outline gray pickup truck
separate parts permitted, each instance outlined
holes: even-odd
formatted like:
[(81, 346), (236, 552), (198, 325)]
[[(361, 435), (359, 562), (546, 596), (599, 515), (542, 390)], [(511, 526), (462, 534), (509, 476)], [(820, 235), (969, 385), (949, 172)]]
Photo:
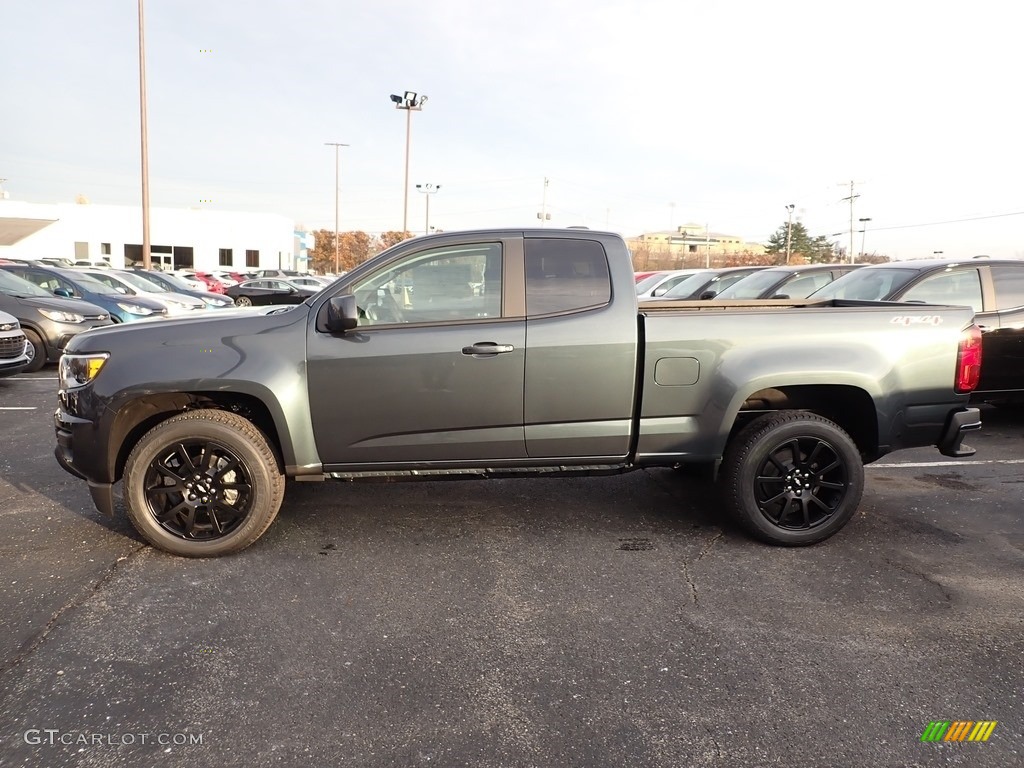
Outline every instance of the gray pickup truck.
[(266, 311), (233, 312), (94, 330), (73, 339), (61, 361), (56, 456), (62, 467), (87, 481), (96, 507), (112, 515), (115, 483), (122, 479), (126, 510), (141, 535), (156, 547), (183, 556), (213, 556), (239, 551), (257, 540), (277, 516), (286, 481), (431, 479), (455, 475), (473, 478), (601, 473), (698, 464), (710, 466), (723, 488), (723, 504), (750, 534), (772, 544), (807, 545), (826, 539), (845, 525), (860, 504), (865, 464), (901, 447), (935, 446), (946, 456), (970, 455), (962, 436), (980, 426), (979, 411), (966, 405), (980, 368), (980, 335), (969, 308), (895, 305), (850, 301), (697, 302), (637, 305), (630, 253), (617, 234), (577, 230), (497, 230), (442, 234), (405, 241), (351, 272), (300, 305)]

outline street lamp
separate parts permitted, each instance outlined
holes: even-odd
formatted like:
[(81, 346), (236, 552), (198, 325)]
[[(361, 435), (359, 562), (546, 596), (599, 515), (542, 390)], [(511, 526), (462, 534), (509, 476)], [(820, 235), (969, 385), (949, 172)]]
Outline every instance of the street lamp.
[(788, 212), (788, 221), (786, 247), (786, 264), (790, 263), (791, 249), (792, 217), (792, 216), (795, 205), (793, 204), (789, 204), (785, 206)]
[(405, 173), (403, 207), (403, 233), (408, 232), (407, 220), (408, 208), (409, 166), (411, 121), (411, 111), (421, 111), (428, 97), (406, 90), (402, 96), (391, 94), (390, 99), (395, 105), (395, 109), (406, 110), (407, 116), (405, 158)]
[(416, 184), (416, 190), (426, 195), (426, 213), (424, 235), (429, 234), (429, 217), (430, 199), (431, 195), (439, 191), (442, 185), (424, 184)]
[(861, 260), (863, 260), (865, 251), (865, 243), (867, 223), (873, 220), (869, 217), (864, 218), (859, 218), (858, 220), (862, 225), (862, 245), (860, 255)]
[(341, 146), (347, 147), (351, 145), (343, 143), (331, 142), (324, 142), (328, 146), (334, 146), (335, 150), (335, 217), (334, 240), (335, 266), (334, 272), (337, 276), (339, 272), (339, 156), (338, 151)]
[(139, 44), (140, 98), (141, 165), (142, 218), (143, 240), (142, 246), (143, 268), (148, 271), (151, 267), (150, 204), (148, 166), (147, 109), (145, 60), (144, 25), (144, 0), (138, 0)]

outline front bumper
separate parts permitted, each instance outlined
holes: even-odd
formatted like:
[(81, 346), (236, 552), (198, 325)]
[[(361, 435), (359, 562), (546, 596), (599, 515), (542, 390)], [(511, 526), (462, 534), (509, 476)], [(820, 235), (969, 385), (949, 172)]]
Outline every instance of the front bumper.
[(980, 409), (971, 407), (952, 412), (949, 417), (937, 446), (939, 450), (943, 455), (951, 457), (967, 457), (975, 454), (976, 450), (962, 443), (967, 432), (979, 430), (981, 426)]

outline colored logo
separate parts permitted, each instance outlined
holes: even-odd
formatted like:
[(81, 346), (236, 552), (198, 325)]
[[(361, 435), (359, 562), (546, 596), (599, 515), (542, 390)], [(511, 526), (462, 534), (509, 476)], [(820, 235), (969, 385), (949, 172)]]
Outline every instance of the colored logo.
[(998, 721), (931, 721), (925, 729), (920, 738), (921, 742), (961, 742), (965, 741), (976, 742), (988, 741)]

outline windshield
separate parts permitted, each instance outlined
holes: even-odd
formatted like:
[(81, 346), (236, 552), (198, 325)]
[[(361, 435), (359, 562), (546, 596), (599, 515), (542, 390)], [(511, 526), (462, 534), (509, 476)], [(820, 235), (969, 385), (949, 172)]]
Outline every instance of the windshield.
[(0, 269), (0, 292), (10, 295), (25, 296), (40, 296), (53, 297), (50, 293), (38, 286), (20, 277), (5, 270)]
[(165, 285), (169, 284), (178, 290), (190, 291), (193, 290), (188, 284), (178, 277), (178, 276), (166, 273), (163, 273), (156, 277), (145, 276), (147, 280), (151, 280), (155, 283), (159, 282), (160, 284)]
[(123, 296), (124, 294), (85, 274), (77, 273), (63, 273), (65, 278), (74, 284), (80, 289), (97, 294), (108, 295)]
[(167, 288), (155, 282), (138, 275), (131, 273), (125, 273), (121, 272), (116, 276), (128, 283), (140, 291), (151, 293), (168, 292)]
[(792, 273), (787, 270), (764, 270), (752, 274), (729, 287), (717, 296), (718, 299), (759, 299), (763, 293)]
[(643, 279), (636, 283), (635, 287), (637, 295), (648, 291), (658, 284), (664, 277), (664, 273), (659, 272), (651, 275)]
[(917, 270), (898, 268), (880, 268), (874, 269), (867, 267), (846, 274), (830, 284), (823, 287), (810, 296), (815, 299), (843, 299), (873, 301), (879, 301), (891, 296), (918, 274)]
[(710, 280), (714, 277), (716, 273), (709, 273), (706, 272), (693, 274), (671, 288), (662, 298), (672, 298), (687, 297), (703, 287)]

